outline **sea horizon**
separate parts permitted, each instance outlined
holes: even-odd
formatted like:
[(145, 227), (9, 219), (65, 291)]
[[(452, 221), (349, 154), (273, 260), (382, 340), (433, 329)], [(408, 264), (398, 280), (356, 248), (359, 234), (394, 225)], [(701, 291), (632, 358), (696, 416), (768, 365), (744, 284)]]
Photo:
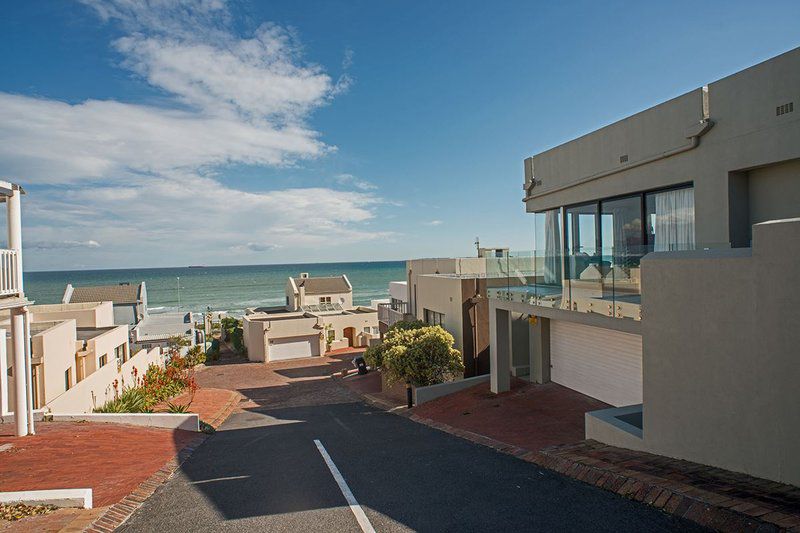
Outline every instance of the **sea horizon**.
[(353, 305), (369, 305), (372, 300), (388, 298), (388, 282), (405, 279), (405, 260), (397, 261), (363, 261), (245, 265), (196, 265), (177, 267), (158, 267), (102, 269), (25, 271), (24, 275), (25, 295), (37, 304), (60, 303), (68, 283), (78, 286), (105, 285), (146, 282), (148, 306), (154, 312), (182, 311), (203, 312), (209, 307), (216, 311), (225, 311), (234, 315), (242, 315), (247, 308), (280, 305), (285, 302), (285, 285), (289, 276), (297, 276), (302, 272), (307, 272), (312, 276), (331, 276), (345, 274), (353, 286)]

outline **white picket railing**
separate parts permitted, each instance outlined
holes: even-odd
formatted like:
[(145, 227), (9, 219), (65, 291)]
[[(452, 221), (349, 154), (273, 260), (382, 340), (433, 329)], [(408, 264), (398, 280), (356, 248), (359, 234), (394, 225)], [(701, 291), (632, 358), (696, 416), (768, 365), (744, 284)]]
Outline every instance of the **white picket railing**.
[(17, 251), (12, 249), (0, 249), (0, 296), (9, 296), (19, 294), (20, 290), (20, 274), (18, 270), (18, 266)]

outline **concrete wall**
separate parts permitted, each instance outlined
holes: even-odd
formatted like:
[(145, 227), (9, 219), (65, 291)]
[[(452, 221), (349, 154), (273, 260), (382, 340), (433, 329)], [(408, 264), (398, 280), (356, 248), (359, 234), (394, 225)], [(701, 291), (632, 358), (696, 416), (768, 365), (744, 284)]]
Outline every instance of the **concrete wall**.
[(68, 391), (50, 401), (46, 406), (54, 413), (87, 413), (114, 398), (114, 391), (112, 383), (117, 379), (121, 390), (122, 386), (132, 386), (134, 382), (133, 368), (136, 368), (139, 376), (143, 375), (150, 365), (162, 366), (165, 360), (159, 348), (154, 348), (150, 351), (142, 350), (135, 354), (117, 370), (116, 364), (109, 364), (88, 376)]
[(419, 311), (415, 300), (417, 292), (419, 294), (418, 282), (419, 276), (434, 274), (476, 274), (485, 275), (487, 270), (487, 260), (483, 258), (431, 258), (408, 260), (406, 264), (408, 298), (409, 306), (409, 312), (416, 315)]
[(796, 485), (800, 484), (800, 411), (796, 408), (800, 402), (800, 363), (800, 328), (796, 327), (799, 317), (800, 285), (797, 281), (800, 262), (800, 218), (753, 226), (753, 249), (652, 254), (642, 261), (643, 305), (647, 315), (642, 321), (644, 390), (644, 445), (651, 451)]
[(408, 301), (408, 285), (407, 281), (393, 281), (389, 283), (389, 293), (391, 298), (401, 301), (406, 302)]
[(76, 327), (106, 327), (114, 325), (114, 320), (113, 303), (109, 302), (63, 304), (35, 305), (29, 307), (32, 322), (42, 322), (74, 319), (76, 323)]
[(137, 317), (137, 304), (118, 304), (113, 306), (114, 324), (121, 325), (134, 325), (138, 322)]
[[(726, 247), (731, 243), (741, 244), (740, 229), (732, 226), (732, 212), (741, 209), (730, 202), (742, 196), (731, 193), (731, 174), (771, 164), (800, 158), (800, 113), (796, 112), (776, 116), (776, 107), (797, 98), (800, 91), (800, 49), (796, 49), (775, 58), (708, 85), (708, 111), (713, 127), (702, 136), (697, 147), (641, 166), (634, 165), (656, 156), (689, 146), (688, 133), (703, 117), (703, 90), (698, 89), (526, 160), (526, 182), (533, 178), (542, 183), (532, 189), (526, 210), (533, 212), (619, 195), (689, 182), (694, 182), (696, 235), (697, 246)], [(783, 184), (788, 208), (800, 195), (800, 179), (775, 179)], [(760, 202), (756, 199), (754, 221), (761, 217)], [(620, 156), (628, 156), (628, 162), (620, 163)], [(605, 177), (591, 178), (609, 172)]]
[(748, 172), (748, 179), (749, 225), (767, 221), (792, 217), (800, 215), (800, 158), (790, 161), (755, 169)]

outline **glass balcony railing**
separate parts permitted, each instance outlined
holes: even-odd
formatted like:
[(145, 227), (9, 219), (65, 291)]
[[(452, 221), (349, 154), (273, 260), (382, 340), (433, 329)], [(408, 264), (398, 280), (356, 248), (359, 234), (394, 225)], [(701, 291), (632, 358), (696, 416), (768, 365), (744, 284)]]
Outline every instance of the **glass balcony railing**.
[(652, 251), (652, 247), (628, 247), (623, 250), (613, 249), (582, 250), (567, 254), (546, 252), (542, 250), (509, 253), (508, 257), (487, 259), (487, 285), (489, 297), (544, 307), (600, 314), (616, 318), (641, 319), (641, 280), (639, 263), (642, 257)]

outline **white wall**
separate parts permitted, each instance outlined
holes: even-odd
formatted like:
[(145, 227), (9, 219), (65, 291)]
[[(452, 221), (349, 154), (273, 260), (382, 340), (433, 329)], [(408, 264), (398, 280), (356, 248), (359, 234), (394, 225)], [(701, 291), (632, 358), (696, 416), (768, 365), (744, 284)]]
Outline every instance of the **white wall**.
[(38, 305), (30, 306), (29, 310), (31, 314), (31, 323), (74, 319), (77, 327), (108, 327), (114, 325), (114, 317), (113, 304), (110, 302), (84, 303)]

